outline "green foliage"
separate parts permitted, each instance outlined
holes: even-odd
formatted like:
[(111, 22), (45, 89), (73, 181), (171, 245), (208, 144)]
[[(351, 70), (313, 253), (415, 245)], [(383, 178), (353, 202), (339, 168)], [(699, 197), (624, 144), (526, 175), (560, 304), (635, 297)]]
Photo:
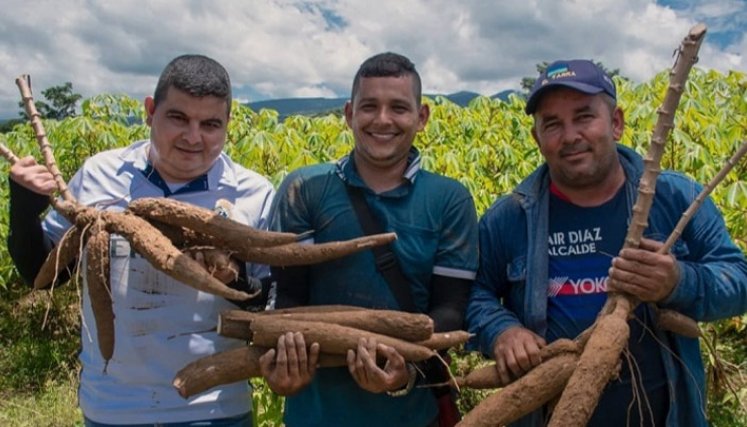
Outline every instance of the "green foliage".
[[(431, 120), (416, 142), (423, 155), (423, 167), (458, 179), (473, 193), (478, 214), (484, 212), (499, 195), (509, 194), (518, 182), (543, 161), (531, 136), (532, 119), (523, 113), (524, 101), (514, 95), (507, 103), (478, 96), (464, 109), (441, 97), (424, 100), (431, 107)], [(77, 303), (74, 285), (56, 291), (45, 329), (41, 328), (48, 304), (29, 304), (6, 251), (0, 253), (0, 389), (38, 398), (48, 384), (61, 384), (76, 367), (75, 350), (78, 346)], [(689, 175), (702, 183), (707, 183), (747, 137), (747, 76), (734, 71), (726, 75), (694, 69), (691, 73), (662, 165)], [(314, 117), (292, 116), (281, 122), (274, 110), (255, 111), (234, 102), (226, 152), (239, 163), (269, 177), (276, 185), (292, 170), (305, 165), (333, 161), (352, 150), (353, 138), (342, 117), (332, 114)], [(149, 137), (140, 102), (123, 96), (102, 95), (83, 101), (81, 116), (43, 121), (64, 176), (69, 178), (87, 157), (103, 150), (128, 145), (131, 141)], [(739, 401), (745, 401), (747, 386), (739, 375), (747, 375), (745, 334), (747, 315), (711, 324), (708, 333), (724, 363), (705, 352), (710, 384), (709, 415), (716, 426), (745, 425), (747, 415), (739, 409)], [(657, 112), (668, 84), (668, 72), (664, 71), (648, 82), (638, 85), (617, 76), (619, 103), (626, 112), (626, 129), (622, 142), (642, 153), (647, 149)], [(728, 229), (743, 250), (747, 250), (747, 164), (743, 160), (711, 196), (724, 215)], [(254, 380), (255, 425), (280, 425), (282, 399), (272, 394), (260, 380)], [(19, 125), (0, 135), (0, 141), (18, 154), (40, 156), (30, 127)], [(485, 362), (480, 356), (461, 351), (453, 353), (452, 368), (459, 374)], [(0, 181), (0, 234), (7, 235), (7, 180)], [(464, 411), (473, 407), (487, 393), (463, 390), (459, 404)], [(736, 394), (722, 387), (724, 375), (734, 381)], [(0, 405), (0, 421), (8, 408)], [(2, 164), (0, 173), (7, 173), (7, 164)], [(16, 406), (32, 406), (14, 401)]]
[(47, 381), (39, 391), (35, 393), (20, 392), (15, 390), (0, 391), (0, 424), (7, 427), (49, 427), (72, 426), (78, 427), (83, 426), (81, 411), (78, 407), (77, 390), (78, 377), (73, 373), (66, 378)]
[(40, 389), (45, 383), (66, 378), (67, 374), (76, 370), (75, 356), (78, 350), (78, 342), (69, 338), (79, 336), (78, 298), (75, 286), (69, 284), (66, 288), (58, 289), (50, 296), (49, 292), (39, 292), (29, 293), (25, 285), (15, 285), (7, 289), (0, 303), (0, 390), (10, 390), (31, 391)]
[[(60, 120), (70, 117), (75, 116), (77, 103), (83, 97), (79, 94), (73, 92), (72, 82), (66, 82), (66, 83), (45, 89), (41, 92), (43, 96), (48, 102), (40, 100), (34, 100), (37, 110), (43, 118), (49, 119)], [(19, 114), (26, 119), (28, 118), (23, 106), (23, 102), (19, 101), (19, 106), (22, 110)]]
[(0, 299), (0, 423), (4, 426), (30, 427), (41, 426), (67, 426), (82, 425), (82, 418), (77, 402), (78, 367), (76, 358), (79, 348), (79, 335), (78, 296), (76, 286), (71, 284), (55, 290), (52, 295), (42, 291), (30, 293), (27, 286), (19, 283), (19, 279), (12, 273), (12, 282), (7, 282)]
[(0, 134), (11, 131), (17, 125), (19, 125), (25, 123), (25, 120), (18, 118), (20, 119), (11, 119), (6, 121), (2, 123), (0, 123)]
[(706, 363), (709, 400), (709, 416), (714, 426), (742, 426), (747, 425), (747, 378), (745, 374), (747, 370), (747, 342), (745, 332), (747, 328), (747, 314), (705, 325), (703, 342), (705, 343), (704, 359)]
[(250, 381), (253, 388), (252, 402), (253, 406), (253, 426), (258, 427), (274, 427), (280, 425), (283, 415), (283, 410), (284, 398), (272, 392), (264, 380), (260, 378), (254, 378)]
[[(461, 347), (457, 349), (450, 349), (449, 354), (451, 358), (450, 370), (454, 376), (464, 376), (476, 369), (480, 368), (491, 363), (491, 361), (483, 357), (479, 353), (467, 351)], [(466, 388), (460, 390), (457, 401), (457, 405), (461, 413), (464, 414), (468, 412), (495, 390), (481, 390)]]

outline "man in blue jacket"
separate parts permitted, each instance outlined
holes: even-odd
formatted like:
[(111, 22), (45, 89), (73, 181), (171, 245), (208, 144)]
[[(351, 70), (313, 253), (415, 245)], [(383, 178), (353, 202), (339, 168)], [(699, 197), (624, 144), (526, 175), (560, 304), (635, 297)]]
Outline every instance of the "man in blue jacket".
[[(540, 363), (539, 349), (558, 338), (573, 338), (593, 323), (610, 290), (628, 293), (642, 301), (680, 312), (701, 322), (734, 316), (747, 311), (747, 261), (728, 235), (722, 216), (709, 198), (697, 212), (669, 254), (655, 253), (702, 187), (680, 174), (665, 171), (659, 175), (648, 227), (639, 248), (621, 250), (643, 168), (642, 158), (634, 151), (617, 143), (624, 131), (624, 113), (617, 105), (614, 82), (595, 63), (584, 60), (555, 61), (540, 75), (528, 99), (525, 112), (534, 118), (532, 134), (546, 162), (525, 179), (511, 194), (498, 199), (480, 221), (480, 266), (467, 309), (467, 322), (481, 353), (496, 359), (497, 370), (504, 381), (518, 377)], [(704, 374), (698, 341), (658, 329), (650, 304), (640, 304), (629, 324), (631, 333), (628, 350), (634, 363), (622, 363), (620, 376), (607, 385), (588, 425), (706, 426)], [(516, 425), (539, 426), (548, 415), (545, 408), (522, 418)]]

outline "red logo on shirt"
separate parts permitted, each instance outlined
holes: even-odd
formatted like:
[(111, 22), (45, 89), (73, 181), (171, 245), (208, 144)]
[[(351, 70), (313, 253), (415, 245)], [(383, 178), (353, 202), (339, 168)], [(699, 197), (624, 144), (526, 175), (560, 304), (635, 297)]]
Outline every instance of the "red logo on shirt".
[(607, 276), (595, 277), (573, 279), (566, 277), (556, 277), (550, 279), (548, 289), (548, 297), (555, 297), (561, 295), (586, 295), (603, 293), (607, 293)]

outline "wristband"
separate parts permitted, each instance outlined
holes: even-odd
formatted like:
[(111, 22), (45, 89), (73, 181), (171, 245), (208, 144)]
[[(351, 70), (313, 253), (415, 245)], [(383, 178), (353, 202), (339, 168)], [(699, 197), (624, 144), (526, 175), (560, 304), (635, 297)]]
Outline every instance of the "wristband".
[(407, 384), (403, 388), (393, 391), (386, 391), (387, 394), (392, 397), (401, 397), (407, 395), (413, 388), (416, 380), (417, 372), (413, 364), (409, 363), (406, 363), (406, 367), (408, 371), (409, 376)]

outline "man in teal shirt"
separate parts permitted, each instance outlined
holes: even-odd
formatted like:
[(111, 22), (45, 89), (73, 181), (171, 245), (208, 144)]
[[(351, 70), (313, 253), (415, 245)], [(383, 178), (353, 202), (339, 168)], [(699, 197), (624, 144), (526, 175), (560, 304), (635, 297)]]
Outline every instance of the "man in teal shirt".
[[(292, 172), (281, 185), (271, 214), (274, 228), (290, 232), (314, 231), (314, 243), (356, 238), (364, 234), (349, 197), (347, 186), (361, 191), (373, 215), (385, 231), (395, 231), (398, 237), (392, 248), (411, 293), (414, 310), (432, 316), (437, 331), (461, 329), (466, 302), (477, 267), (477, 231), (474, 205), (469, 191), (455, 180), (420, 169), (420, 153), (413, 145), (414, 138), (426, 125), (429, 115), (428, 106), (421, 103), (421, 82), (413, 64), (405, 57), (392, 53), (383, 53), (370, 58), (362, 64), (355, 77), (350, 101), (345, 105), (345, 119), (354, 136), (355, 146), (351, 154), (332, 164), (315, 165)], [(356, 350), (348, 352), (348, 368), (313, 369), (319, 350), (315, 343), (308, 353), (301, 334), (286, 334), (261, 362), (270, 387), (287, 396), (284, 422), (289, 426), (380, 425), (418, 427), (437, 425), (438, 411), (434, 394), (429, 388), (411, 388), (415, 372), (393, 348), (363, 339)], [(403, 310), (377, 266), (374, 253), (368, 251), (309, 267), (276, 269), (272, 272), (277, 281), (277, 308), (305, 305), (343, 304), (374, 308)], [(377, 355), (387, 363), (376, 365)]]

